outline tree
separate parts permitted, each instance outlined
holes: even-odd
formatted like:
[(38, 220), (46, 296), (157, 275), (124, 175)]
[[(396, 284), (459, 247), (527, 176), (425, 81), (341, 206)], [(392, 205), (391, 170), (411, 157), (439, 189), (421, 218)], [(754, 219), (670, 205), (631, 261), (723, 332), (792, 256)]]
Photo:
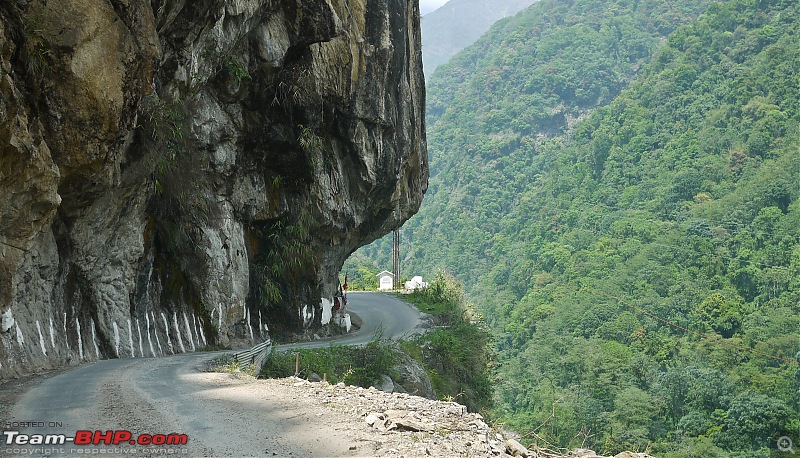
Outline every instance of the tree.
[(725, 338), (729, 338), (739, 331), (742, 322), (741, 303), (729, 300), (719, 293), (712, 293), (696, 307), (694, 312), (696, 317), (702, 322), (708, 325), (716, 332), (720, 334)]
[(790, 421), (790, 410), (783, 401), (755, 392), (749, 391), (740, 394), (733, 400), (727, 414), (724, 431), (720, 435), (718, 443), (730, 449), (742, 449), (751, 448), (755, 450), (772, 446), (771, 438), (776, 432), (784, 431)]

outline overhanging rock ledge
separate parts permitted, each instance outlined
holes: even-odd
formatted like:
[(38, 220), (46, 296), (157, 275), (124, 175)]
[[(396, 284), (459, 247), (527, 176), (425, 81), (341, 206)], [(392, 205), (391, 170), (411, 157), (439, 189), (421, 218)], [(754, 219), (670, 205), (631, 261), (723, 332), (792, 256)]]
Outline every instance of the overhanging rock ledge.
[(320, 326), (320, 301), (334, 295), (339, 267), (354, 250), (392, 230), (418, 211), (428, 178), (418, 3), (410, 0), (212, 0), (194, 3), (180, 0), (10, 0), (0, 6), (0, 379), (48, 368), (111, 357), (149, 357), (196, 350), (210, 345), (243, 345), (266, 338), (268, 331)]

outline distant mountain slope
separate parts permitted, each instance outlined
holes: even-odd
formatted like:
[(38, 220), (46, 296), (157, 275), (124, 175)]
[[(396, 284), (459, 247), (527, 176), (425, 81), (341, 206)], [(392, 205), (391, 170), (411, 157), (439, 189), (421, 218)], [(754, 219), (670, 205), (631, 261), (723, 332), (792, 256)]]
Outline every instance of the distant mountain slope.
[[(775, 439), (796, 429), (800, 397), (797, 359), (800, 355), (800, 104), (800, 7), (796, 0), (674, 1), (543, 1), (498, 25), (440, 69), (428, 83), (428, 136), (432, 172), (429, 190), (420, 212), (404, 226), (405, 272), (429, 275), (441, 267), (456, 274), (491, 325), (500, 352), (497, 415), (509, 426), (567, 448), (584, 443), (607, 454), (624, 449), (650, 450), (659, 457), (766, 457), (775, 452)], [(385, 259), (392, 251), (379, 243), (361, 250), (375, 259)]]
[[(496, 221), (516, 203), (518, 196), (536, 177), (524, 175), (521, 166), (535, 160), (530, 151), (546, 137), (563, 134), (571, 124), (597, 106), (609, 103), (634, 77), (641, 66), (671, 31), (697, 17), (712, 0), (668, 0), (626, 1), (586, 0), (571, 2), (547, 0), (536, 4), (515, 16), (496, 23), (480, 40), (457, 55), (428, 81), (427, 119), (431, 175), (429, 187), (420, 212), (403, 227), (404, 246), (412, 249), (408, 254), (409, 270), (431, 273), (438, 267), (446, 268), (462, 279), (469, 278), (491, 263), (475, 239), (485, 240), (498, 230)], [(391, 243), (383, 240), (361, 249), (381, 266), (391, 266)], [(491, 204), (492, 211), (477, 215), (473, 212), (476, 199)], [(506, 190), (502, 183), (513, 183), (519, 188)], [(417, 236), (425, 238), (426, 243), (414, 243)]]
[(436, 10), (423, 16), (421, 25), (422, 29), (424, 70), (426, 77), (430, 77), (438, 66), (446, 62), (459, 51), (471, 44), (487, 31), (492, 24), (498, 20), (515, 14), (538, 0), (451, 0)]

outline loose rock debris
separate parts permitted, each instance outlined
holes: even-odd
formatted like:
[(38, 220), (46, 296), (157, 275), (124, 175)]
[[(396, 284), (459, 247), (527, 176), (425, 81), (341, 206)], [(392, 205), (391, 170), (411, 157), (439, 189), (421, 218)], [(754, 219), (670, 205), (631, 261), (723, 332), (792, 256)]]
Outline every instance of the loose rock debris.
[[(484, 420), (480, 414), (468, 412), (466, 407), (454, 402), (436, 401), (404, 393), (386, 393), (373, 388), (366, 389), (341, 383), (334, 385), (324, 382), (311, 382), (291, 377), (278, 381), (303, 393), (297, 393), (319, 400), (320, 404), (339, 412), (362, 425), (363, 433), (355, 435), (354, 439), (362, 444), (350, 448), (359, 456), (372, 456), (414, 457), (421, 456), (502, 457), (553, 458), (606, 458), (590, 450), (581, 449), (564, 455), (534, 446), (527, 447), (506, 433), (493, 430)], [(653, 458), (645, 453), (623, 452), (613, 458)]]

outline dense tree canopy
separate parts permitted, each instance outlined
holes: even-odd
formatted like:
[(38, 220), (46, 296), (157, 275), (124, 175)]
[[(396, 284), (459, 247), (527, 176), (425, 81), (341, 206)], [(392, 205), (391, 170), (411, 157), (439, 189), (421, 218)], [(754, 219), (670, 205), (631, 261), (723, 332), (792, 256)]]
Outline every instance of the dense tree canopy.
[[(800, 7), (796, 0), (734, 0), (723, 2), (692, 0), (543, 0), (521, 14), (496, 24), (482, 39), (437, 70), (429, 84), (428, 131), (432, 173), (429, 191), (420, 213), (403, 228), (406, 270), (429, 274), (443, 267), (465, 283), (469, 297), (481, 307), (499, 348), (496, 417), (528, 437), (558, 447), (588, 446), (609, 454), (625, 449), (649, 449), (662, 457), (769, 456), (778, 435), (800, 430), (800, 257), (800, 131)], [(391, 252), (381, 240), (360, 252), (384, 264)]]

